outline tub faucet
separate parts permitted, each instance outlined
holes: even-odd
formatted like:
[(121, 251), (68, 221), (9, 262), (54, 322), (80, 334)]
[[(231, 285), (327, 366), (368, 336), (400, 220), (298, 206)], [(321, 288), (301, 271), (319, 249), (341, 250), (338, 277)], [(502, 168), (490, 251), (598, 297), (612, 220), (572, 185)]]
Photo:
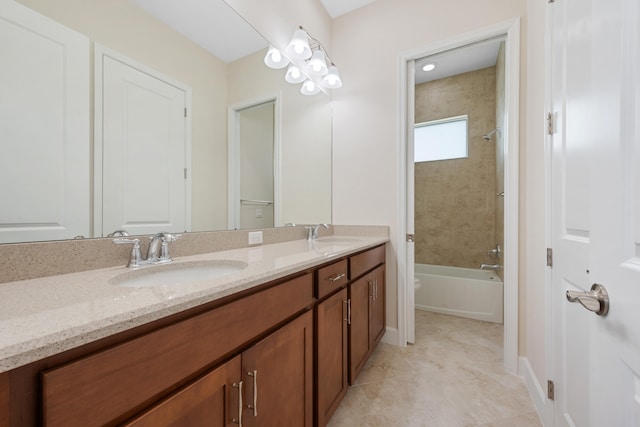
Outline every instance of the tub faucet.
[(319, 231), (320, 227), (324, 227), (325, 229), (329, 228), (328, 224), (320, 224), (316, 225), (310, 226), (305, 226), (305, 228), (308, 232), (307, 240), (311, 241), (319, 237)]
[(485, 270), (499, 270), (502, 268), (500, 264), (492, 264), (494, 265), (488, 264), (481, 264), (480, 269)]

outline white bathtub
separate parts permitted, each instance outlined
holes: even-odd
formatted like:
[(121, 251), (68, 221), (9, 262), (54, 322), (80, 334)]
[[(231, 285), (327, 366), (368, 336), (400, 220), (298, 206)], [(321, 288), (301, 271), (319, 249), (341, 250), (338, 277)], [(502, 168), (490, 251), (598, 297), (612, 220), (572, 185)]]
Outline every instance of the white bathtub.
[(423, 264), (415, 264), (415, 274), (421, 283), (421, 287), (415, 291), (415, 308), (428, 311), (499, 323), (503, 323), (503, 282), (494, 271)]

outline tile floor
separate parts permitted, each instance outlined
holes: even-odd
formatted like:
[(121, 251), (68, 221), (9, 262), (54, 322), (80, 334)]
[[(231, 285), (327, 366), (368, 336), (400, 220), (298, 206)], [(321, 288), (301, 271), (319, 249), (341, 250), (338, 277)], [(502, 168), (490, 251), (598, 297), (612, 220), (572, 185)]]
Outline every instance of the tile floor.
[(440, 427), (537, 427), (542, 426), (523, 381), (520, 377), (507, 374), (502, 369), (502, 325), (416, 310), (416, 344), (405, 348), (380, 343), (358, 377), (356, 384), (350, 388), (342, 403), (330, 421), (329, 427)]

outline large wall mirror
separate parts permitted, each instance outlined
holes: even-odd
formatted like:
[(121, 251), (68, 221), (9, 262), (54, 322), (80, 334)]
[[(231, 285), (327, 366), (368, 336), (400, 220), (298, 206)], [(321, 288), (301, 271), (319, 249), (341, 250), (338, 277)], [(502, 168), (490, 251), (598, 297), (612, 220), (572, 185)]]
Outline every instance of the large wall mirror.
[(293, 223), (331, 223), (331, 101), (325, 94), (306, 96), (284, 81), (284, 71), (268, 69), (262, 61), (269, 44), (222, 0), (159, 1), (155, 0), (5, 0), (0, 5), (0, 54), (3, 63), (20, 64), (0, 71), (0, 86), (4, 95), (0, 101), (0, 243), (95, 237), (103, 237), (122, 227), (132, 234), (273, 227)]

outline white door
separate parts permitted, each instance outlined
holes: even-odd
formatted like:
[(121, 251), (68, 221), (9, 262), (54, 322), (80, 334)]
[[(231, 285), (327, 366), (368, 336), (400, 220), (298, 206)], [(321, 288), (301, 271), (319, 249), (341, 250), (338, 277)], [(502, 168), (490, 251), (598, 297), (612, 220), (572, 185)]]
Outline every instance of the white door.
[(78, 236), (90, 237), (90, 85), (89, 38), (59, 24), (13, 1), (0, 0), (0, 243), (60, 239), (68, 239)]
[[(640, 12), (637, 0), (556, 0), (551, 6), (551, 55), (552, 79), (551, 86), (555, 127), (551, 140), (552, 170), (552, 234), (554, 257), (552, 270), (553, 378), (555, 385), (554, 426), (640, 426), (640, 167), (640, 32)], [(567, 302), (566, 291), (587, 292), (595, 282), (604, 285), (609, 294), (610, 306), (607, 316), (597, 315), (576, 302)]]
[(102, 134), (101, 170), (96, 168), (96, 182), (102, 182), (102, 187), (96, 189), (97, 198), (102, 190), (101, 204), (96, 202), (96, 223), (101, 223), (101, 230), (103, 236), (120, 229), (125, 229), (131, 234), (152, 234), (159, 231), (183, 232), (187, 230), (187, 185), (186, 96), (185, 90), (138, 67), (102, 53), (97, 61), (102, 73), (102, 91), (101, 116), (97, 122), (101, 124)]

